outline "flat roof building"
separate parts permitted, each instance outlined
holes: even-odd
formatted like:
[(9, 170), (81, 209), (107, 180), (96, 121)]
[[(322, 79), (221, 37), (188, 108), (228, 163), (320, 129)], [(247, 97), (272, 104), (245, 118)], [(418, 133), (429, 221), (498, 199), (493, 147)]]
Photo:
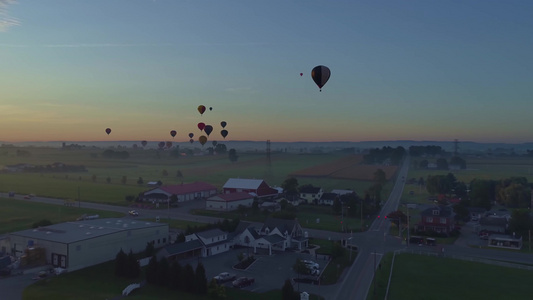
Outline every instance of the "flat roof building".
[(48, 226), (25, 230), (9, 234), (10, 249), (12, 254), (19, 257), (25, 254), (27, 248), (43, 248), (47, 263), (57, 267), (65, 268), (72, 271), (94, 265), (114, 259), (121, 249), (126, 253), (132, 252), (137, 253), (143, 251), (149, 242), (153, 242), (155, 247), (162, 247), (168, 243), (169, 235), (168, 224), (135, 220), (124, 218), (108, 218), (61, 223)]

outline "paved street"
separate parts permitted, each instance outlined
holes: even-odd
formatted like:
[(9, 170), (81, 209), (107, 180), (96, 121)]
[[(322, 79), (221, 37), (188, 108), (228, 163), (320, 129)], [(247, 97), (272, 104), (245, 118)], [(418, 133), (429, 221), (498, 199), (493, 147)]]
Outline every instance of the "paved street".
[[(338, 284), (326, 286), (299, 283), (294, 287), (298, 290), (320, 295), (327, 300), (342, 299), (366, 299), (368, 294), (373, 292), (372, 281), (374, 274), (380, 263), (381, 259), (385, 253), (402, 249), (409, 249), (421, 252), (438, 252), (441, 247), (429, 247), (407, 246), (397, 237), (388, 235), (390, 221), (382, 217), (393, 211), (397, 210), (404, 186), (403, 178), (407, 177), (409, 161), (406, 159), (399, 170), (398, 177), (392, 190), (379, 215), (366, 232), (347, 234), (304, 228), (308, 233), (309, 237), (338, 240), (351, 238), (350, 243), (358, 247), (359, 253), (353, 265), (343, 273)], [(306, 255), (289, 252), (270, 256), (261, 256), (247, 271), (233, 271), (239, 276), (251, 276), (256, 278), (256, 284), (247, 288), (254, 291), (261, 292), (273, 289), (281, 288), (285, 280), (295, 276), (291, 268), (297, 257), (310, 259)], [(461, 236), (454, 245), (448, 245), (444, 246), (446, 256), (468, 257), (531, 264), (532, 255), (522, 253), (488, 249), (480, 249), (472, 246), (485, 244), (474, 233), (474, 224), (468, 224), (463, 228)], [(191, 209), (204, 207), (202, 202), (180, 203), (180, 207), (176, 208), (154, 210), (148, 209), (136, 209), (142, 218), (154, 218), (158, 215), (161, 219), (170, 218), (205, 223), (212, 223), (221, 219), (211, 217), (192, 215), (188, 213)], [(205, 264), (208, 279), (224, 271), (232, 272), (232, 265), (236, 264), (238, 252), (246, 249), (236, 250), (210, 257), (199, 259)], [(121, 206), (117, 206), (84, 202), (75, 203), (81, 207), (110, 211), (122, 212), (126, 215), (129, 208)], [(12, 282), (5, 279), (0, 281), (0, 286), (11, 286), (11, 292), (19, 288), (19, 292), (32, 281), (18, 280), (14, 277)], [(36, 197), (27, 200), (20, 194), (14, 197), (22, 201), (39, 202), (60, 205), (64, 205), (64, 200)], [(196, 267), (197, 258), (189, 262)], [(21, 299), (9, 297), (5, 299)], [(323, 263), (318, 261), (323, 269)], [(4, 198), (7, 194), (0, 194)]]

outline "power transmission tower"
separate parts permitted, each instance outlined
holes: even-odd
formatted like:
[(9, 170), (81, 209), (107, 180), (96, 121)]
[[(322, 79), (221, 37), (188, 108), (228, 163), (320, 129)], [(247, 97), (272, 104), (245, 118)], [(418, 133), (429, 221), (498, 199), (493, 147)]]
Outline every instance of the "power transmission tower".
[(271, 146), (270, 140), (267, 140), (266, 151), (267, 161), (267, 165), (270, 166), (271, 166), (271, 150), (270, 146)]

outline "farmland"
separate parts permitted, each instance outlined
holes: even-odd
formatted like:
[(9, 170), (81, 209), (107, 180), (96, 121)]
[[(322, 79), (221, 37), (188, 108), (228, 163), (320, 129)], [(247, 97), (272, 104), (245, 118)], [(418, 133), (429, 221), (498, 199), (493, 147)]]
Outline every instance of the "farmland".
[(295, 171), (290, 174), (291, 176), (302, 177), (313, 177), (337, 179), (359, 180), (364, 181), (369, 181), (373, 180), (373, 175), (378, 169), (382, 169), (385, 173), (387, 179), (391, 179), (394, 175), (397, 169), (397, 166), (366, 165), (362, 164), (363, 160), (362, 155), (352, 155), (330, 162)]
[[(375, 165), (368, 169), (358, 164), (360, 157), (340, 154), (299, 154), (273, 153), (269, 163), (264, 153), (239, 153), (238, 162), (231, 162), (226, 155), (213, 155), (172, 157), (168, 151), (129, 149), (130, 157), (126, 159), (107, 159), (101, 156), (103, 149), (93, 148), (71, 150), (33, 147), (19, 148), (2, 147), (0, 158), (0, 168), (11, 165), (24, 164), (44, 166), (58, 162), (69, 165), (83, 165), (87, 172), (0, 172), (0, 192), (14, 191), (20, 194), (34, 194), (45, 197), (50, 197), (85, 201), (118, 205), (126, 205), (125, 196), (135, 196), (147, 189), (146, 182), (161, 180), (165, 184), (176, 184), (200, 181), (208, 182), (220, 189), (228, 178), (261, 178), (272, 186), (279, 186), (289, 176), (297, 177), (300, 185), (309, 184), (322, 187), (326, 191), (333, 189), (351, 189), (361, 193), (371, 185), (369, 181), (376, 169)], [(310, 168), (321, 169), (328, 168), (328, 176), (307, 176)], [(384, 168), (389, 177), (396, 167)], [(16, 151), (22, 149), (29, 155), (19, 156)], [(358, 176), (350, 176), (355, 171)], [(142, 184), (138, 183), (142, 178)]]

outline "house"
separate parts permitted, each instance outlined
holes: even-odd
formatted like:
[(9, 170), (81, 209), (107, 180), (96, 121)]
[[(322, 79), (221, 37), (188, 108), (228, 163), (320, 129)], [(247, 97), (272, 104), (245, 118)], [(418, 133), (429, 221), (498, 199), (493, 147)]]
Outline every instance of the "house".
[(479, 221), (484, 214), (485, 214), (486, 210), (485, 208), (477, 207), (468, 207), (467, 209), (469, 212), (469, 216), (471, 221)]
[(318, 204), (322, 205), (326, 205), (333, 206), (335, 200), (339, 198), (339, 195), (335, 193), (323, 193), (321, 197), (318, 202)]
[(263, 211), (274, 212), (279, 211), (281, 210), (281, 206), (278, 202), (272, 201), (265, 201), (259, 205), (260, 210)]
[(452, 208), (447, 206), (435, 206), (426, 209), (420, 213), (420, 221), (417, 225), (417, 231), (428, 232), (435, 232), (439, 233), (450, 234), (455, 228), (454, 214)]
[(158, 251), (156, 255), (158, 260), (164, 257), (171, 261), (174, 260), (185, 259), (193, 257), (206, 257), (229, 251), (231, 247), (231, 242), (228, 238), (228, 233), (218, 229), (209, 230), (191, 234), (186, 236), (184, 242), (168, 245)]
[(311, 204), (318, 204), (319, 200), (322, 196), (323, 192), (322, 188), (308, 185), (306, 186), (302, 186), (299, 190), (299, 195), (300, 199), (302, 199), (304, 203)]
[(218, 194), (210, 197), (206, 199), (206, 210), (226, 211), (230, 211), (235, 210), (240, 206), (251, 207), (254, 201), (254, 196), (247, 192), (234, 192), (236, 193), (222, 194)]
[(480, 231), (485, 231), (491, 233), (505, 233), (508, 228), (508, 219), (506, 216), (502, 216), (488, 215), (489, 216), (484, 216), (479, 219), (479, 226), (476, 227)]
[(288, 220), (269, 218), (262, 224), (256, 224), (241, 222), (238, 227), (235, 235), (233, 239), (233, 243), (238, 246), (251, 247), (254, 249), (254, 253), (259, 249), (267, 249), (270, 256), (274, 250), (279, 251), (285, 251), (288, 249), (302, 250), (308, 247), (308, 239), (299, 223), (295, 220)]
[(230, 247), (230, 244), (228, 240), (228, 233), (223, 231), (219, 229), (213, 229), (204, 231), (193, 234), (186, 236), (186, 242), (195, 240), (199, 240), (203, 245), (202, 252), (202, 257), (205, 257), (229, 251)]
[(260, 199), (265, 199), (277, 197), (279, 193), (277, 189), (271, 188), (264, 180), (256, 179), (249, 179), (233, 178), (229, 178), (223, 186), (223, 193), (226, 194), (240, 192), (245, 192), (250, 193)]
[(174, 196), (178, 203), (188, 201), (205, 198), (209, 197), (217, 193), (217, 188), (210, 184), (203, 182), (194, 182), (194, 183), (174, 185), (167, 185), (155, 188), (141, 194), (138, 198), (142, 201), (155, 203), (156, 202), (165, 202), (171, 201)]
[(334, 193), (338, 195), (338, 196), (342, 196), (343, 195), (355, 193), (353, 190), (341, 189), (334, 189), (330, 192), (333, 193)]

